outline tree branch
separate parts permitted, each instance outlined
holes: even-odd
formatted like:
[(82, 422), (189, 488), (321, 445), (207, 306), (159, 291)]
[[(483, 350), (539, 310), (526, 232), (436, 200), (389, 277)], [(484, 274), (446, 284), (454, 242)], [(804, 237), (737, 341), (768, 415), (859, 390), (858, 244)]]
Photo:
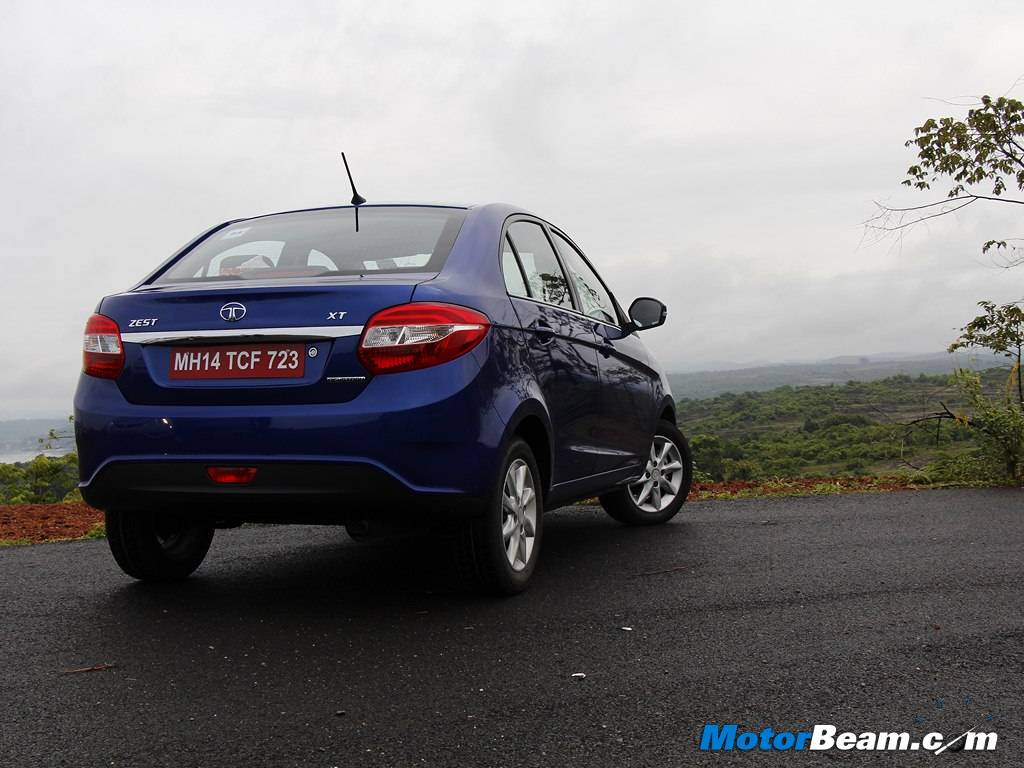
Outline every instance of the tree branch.
[[(1005, 202), (1024, 205), (1024, 200), (1020, 200), (1006, 197), (981, 195), (972, 193), (948, 198), (944, 198), (940, 200), (916, 206), (902, 207), (894, 207), (886, 205), (877, 201), (873, 201), (876, 206), (886, 212), (891, 212), (902, 213), (928, 209), (947, 204), (961, 201), (972, 202), (979, 200), (984, 200), (1000, 202)], [(869, 222), (877, 218), (877, 216), (867, 221)]]
[[(890, 226), (885, 223), (876, 224), (872, 222), (884, 221), (892, 214), (900, 214), (910, 212), (917, 209), (895, 209), (876, 203), (881, 210), (879, 214), (865, 222), (865, 226), (874, 229), (890, 232), (902, 230), (924, 221), (936, 218), (956, 212), (978, 201), (972, 197), (954, 207), (924, 216), (919, 217), (907, 222), (902, 221), (901, 216), (898, 224)], [(922, 206), (918, 209), (931, 207), (936, 204), (932, 204), (928, 206)], [(953, 198), (955, 200), (964, 198)]]

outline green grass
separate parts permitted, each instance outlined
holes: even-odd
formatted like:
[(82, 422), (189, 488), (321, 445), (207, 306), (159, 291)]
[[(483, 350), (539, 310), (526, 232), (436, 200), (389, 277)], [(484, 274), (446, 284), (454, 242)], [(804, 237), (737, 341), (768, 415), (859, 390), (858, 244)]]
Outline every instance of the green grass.
[(0, 539), (0, 548), (9, 547), (25, 546), (30, 545), (34, 542), (28, 539)]
[(99, 522), (92, 527), (87, 533), (82, 536), (79, 540), (98, 540), (106, 538), (105, 525), (103, 522)]

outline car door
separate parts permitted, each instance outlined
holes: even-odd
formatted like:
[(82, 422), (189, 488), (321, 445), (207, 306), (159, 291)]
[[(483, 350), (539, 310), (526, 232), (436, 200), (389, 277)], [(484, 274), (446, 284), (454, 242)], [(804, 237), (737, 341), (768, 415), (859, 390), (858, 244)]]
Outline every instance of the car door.
[(582, 312), (591, 320), (593, 329), (599, 340), (599, 365), (602, 388), (601, 396), (602, 410), (598, 433), (608, 470), (620, 469), (646, 459), (653, 433), (657, 410), (654, 398), (654, 371), (649, 365), (647, 351), (635, 334), (623, 332), (624, 317), (608, 289), (577, 247), (563, 233), (553, 229), (552, 235), (574, 287)]
[(544, 226), (535, 220), (518, 218), (508, 225), (502, 244), (502, 264), (510, 299), (526, 334), (532, 366), (547, 406), (553, 429), (553, 485), (579, 479), (602, 471), (601, 442), (598, 434), (602, 418), (601, 385), (597, 354), (599, 341), (590, 322), (577, 311), (576, 299)]

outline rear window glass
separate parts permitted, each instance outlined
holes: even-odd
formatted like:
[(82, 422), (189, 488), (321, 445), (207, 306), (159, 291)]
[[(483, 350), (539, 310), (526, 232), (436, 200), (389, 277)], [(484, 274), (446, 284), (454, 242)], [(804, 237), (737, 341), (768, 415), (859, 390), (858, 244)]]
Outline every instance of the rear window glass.
[(354, 208), (280, 214), (238, 222), (212, 233), (152, 282), (159, 284), (254, 279), (265, 280), (330, 276), (384, 274), (410, 272), (440, 272), (467, 211), (460, 209), (413, 207), (370, 207), (358, 209), (358, 232)]

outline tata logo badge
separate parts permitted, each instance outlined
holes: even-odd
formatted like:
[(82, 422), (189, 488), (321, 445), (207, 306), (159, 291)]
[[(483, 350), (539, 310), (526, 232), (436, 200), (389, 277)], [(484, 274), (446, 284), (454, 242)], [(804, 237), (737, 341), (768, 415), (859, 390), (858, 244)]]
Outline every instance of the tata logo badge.
[(222, 306), (219, 312), (220, 316), (224, 321), (233, 322), (241, 320), (246, 315), (246, 307), (242, 304), (238, 302), (229, 302)]

